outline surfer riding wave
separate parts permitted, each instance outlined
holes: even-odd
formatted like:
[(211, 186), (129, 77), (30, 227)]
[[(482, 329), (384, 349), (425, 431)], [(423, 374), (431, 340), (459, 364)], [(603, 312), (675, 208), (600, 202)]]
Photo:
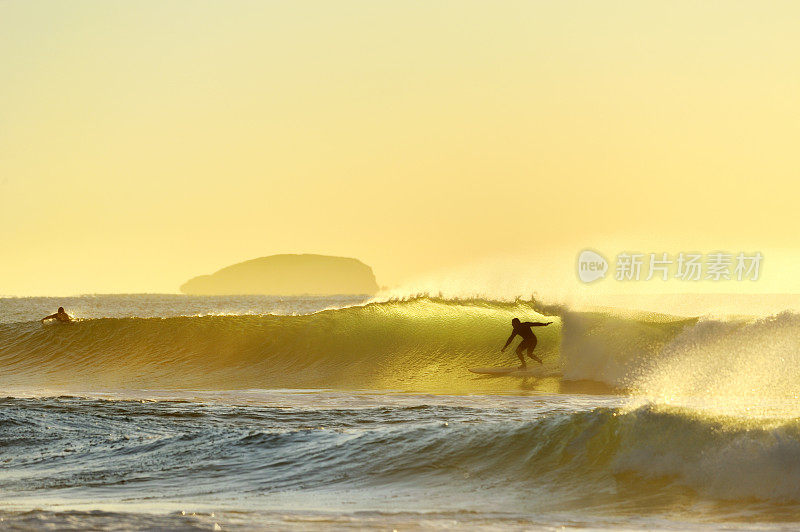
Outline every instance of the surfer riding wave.
[(517, 318), (512, 318), (512, 326), (513, 330), (507, 341), (501, 350), (502, 353), (511, 343), (515, 336), (519, 335), (522, 339), (515, 351), (521, 362), (521, 368), (527, 367), (523, 352), (527, 350), (527, 355), (541, 364), (543, 364), (542, 360), (533, 353), (537, 343), (537, 338), (533, 332), (531, 327), (538, 326), (547, 326), (553, 322), (542, 323), (540, 322), (522, 322)]

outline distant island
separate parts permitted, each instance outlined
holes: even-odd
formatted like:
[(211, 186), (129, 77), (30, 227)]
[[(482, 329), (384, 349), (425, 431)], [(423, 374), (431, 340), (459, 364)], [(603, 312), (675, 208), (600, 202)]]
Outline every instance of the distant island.
[(181, 292), (190, 295), (316, 295), (359, 294), (372, 295), (378, 291), (378, 286), (372, 269), (357, 259), (313, 254), (282, 254), (253, 259), (226, 267), (210, 275), (202, 275), (191, 279), (180, 287)]

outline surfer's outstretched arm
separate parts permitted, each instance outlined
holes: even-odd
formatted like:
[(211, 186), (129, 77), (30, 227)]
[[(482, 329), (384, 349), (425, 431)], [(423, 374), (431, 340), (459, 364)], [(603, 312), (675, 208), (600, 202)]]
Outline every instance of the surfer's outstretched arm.
[(546, 326), (552, 323), (552, 322), (543, 323), (541, 322), (526, 322), (522, 324), (524, 325), (533, 326)]
[(47, 320), (56, 318), (58, 314), (56, 313), (43, 318), (41, 320), (42, 323)]
[(501, 352), (503, 352), (513, 340), (517, 333), (515, 330), (514, 332), (512, 332), (507, 341), (501, 350)]

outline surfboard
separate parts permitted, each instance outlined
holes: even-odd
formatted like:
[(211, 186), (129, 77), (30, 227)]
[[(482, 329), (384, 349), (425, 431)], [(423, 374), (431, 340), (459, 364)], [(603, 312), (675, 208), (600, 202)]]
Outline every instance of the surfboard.
[(517, 367), (494, 367), (472, 368), (467, 368), (470, 372), (483, 375), (503, 376), (526, 377), (546, 377), (559, 376), (562, 374), (557, 369), (539, 366), (529, 366), (524, 369)]

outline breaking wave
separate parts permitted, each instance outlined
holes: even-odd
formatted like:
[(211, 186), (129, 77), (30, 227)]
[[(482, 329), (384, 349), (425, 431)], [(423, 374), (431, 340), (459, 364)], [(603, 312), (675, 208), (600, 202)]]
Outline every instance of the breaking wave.
[[(276, 407), (247, 408), (183, 403), (91, 400), (65, 397), (37, 399), (2, 399), (0, 440), (20, 473), (7, 477), (4, 487), (11, 492), (44, 491), (82, 484), (122, 490), (128, 497), (150, 495), (154, 486), (164, 493), (234, 495), (243, 492), (295, 493), (304, 489), (387, 493), (427, 500), (436, 506), (436, 499), (465, 501), (474, 510), (528, 512), (594, 508), (624, 515), (626, 508), (641, 513), (691, 506), (699, 501), (716, 501), (715, 515), (755, 510), (762, 521), (769, 513), (795, 515), (800, 505), (800, 420), (788, 418), (749, 420), (705, 414), (679, 408), (648, 405), (632, 409), (601, 407), (585, 410), (544, 409), (521, 415), (512, 411), (432, 405), (323, 410)], [(42, 460), (53, 460), (59, 467), (41, 468)], [(492, 494), (485, 501), (475, 493)]]
[[(379, 302), (294, 316), (212, 316), (88, 319), (65, 325), (27, 322), (0, 324), (0, 384), (7, 390), (14, 386), (50, 390), (320, 388), (474, 393), (534, 390), (571, 393), (580, 382), (583, 391), (607, 390), (625, 395), (613, 407), (582, 408), (580, 398), (567, 398), (579, 409), (551, 407), (525, 415), (503, 410), (471, 411), (424, 406), (367, 412), (311, 410), (259, 409), (258, 431), (248, 420), (237, 433), (214, 430), (192, 447), (217, 468), (221, 463), (245, 480), (259, 479), (247, 489), (291, 492), (303, 487), (421, 489), (427, 494), (460, 488), (471, 502), (473, 492), (491, 488), (487, 512), (502, 500), (512, 508), (597, 508), (614, 513), (671, 507), (692, 507), (699, 501), (713, 501), (715, 511), (735, 517), (745, 508), (780, 519), (796, 514), (800, 505), (800, 316), (788, 312), (768, 317), (716, 319), (606, 310), (582, 311), (528, 301), (446, 300), (420, 296), (409, 300)], [(154, 434), (183, 421), (199, 431), (218, 417), (245, 413), (224, 411), (195, 424), (196, 409), (166, 403), (131, 407), (122, 401), (84, 405), (82, 401), (8, 399), (0, 420), (0, 438), (5, 446), (55, 436), (41, 428), (37, 407), (67, 417), (67, 437), (74, 438), (72, 408), (83, 414), (121, 408), (119, 414), (101, 416), (86, 426), (110, 435), (103, 422), (155, 423)], [(546, 378), (480, 377), (467, 372), (467, 367), (514, 365), (514, 354), (498, 352), (509, 333), (511, 317), (554, 323), (537, 329), (539, 354), (551, 371)], [(184, 468), (185, 433), (156, 448), (156, 461)], [(353, 432), (373, 418), (382, 420), (379, 428)], [(115, 479), (103, 465), (98, 482)], [(86, 441), (87, 454), (103, 438)], [(59, 440), (52, 449), (64, 450)]]
[[(4, 368), (2, 383), (51, 387), (67, 384), (92, 388), (164, 387), (173, 388), (312, 388), (437, 389), (475, 378), (465, 370), (470, 366), (507, 365), (518, 363), (513, 354), (499, 354), (513, 316), (540, 318), (532, 303), (452, 302), (422, 298), (413, 300), (378, 303), (295, 316), (204, 316), (157, 318), (86, 319), (70, 324), (41, 325), (33, 322), (0, 325), (0, 361)], [(558, 363), (558, 326), (543, 328), (540, 335), (541, 351), (552, 366)]]
[(202, 316), (159, 318), (110, 318), (82, 320), (72, 324), (43, 326), (36, 322), (0, 324), (0, 361), (4, 370), (0, 382), (4, 385), (99, 388), (324, 388), (429, 391), (460, 391), (515, 390), (532, 385), (519, 378), (481, 378), (465, 371), (473, 366), (511, 366), (519, 363), (512, 352), (498, 353), (508, 334), (512, 317), (535, 321), (554, 321), (550, 326), (537, 328), (537, 352), (550, 370), (532, 386), (558, 393), (567, 382), (601, 383), (608, 389), (629, 391), (664, 403), (676, 398), (708, 398), (783, 399), (800, 397), (800, 316), (789, 313), (763, 318), (716, 320), (619, 311), (579, 311), (527, 301), (448, 300), (420, 297), (408, 300), (380, 302), (295, 316)]

